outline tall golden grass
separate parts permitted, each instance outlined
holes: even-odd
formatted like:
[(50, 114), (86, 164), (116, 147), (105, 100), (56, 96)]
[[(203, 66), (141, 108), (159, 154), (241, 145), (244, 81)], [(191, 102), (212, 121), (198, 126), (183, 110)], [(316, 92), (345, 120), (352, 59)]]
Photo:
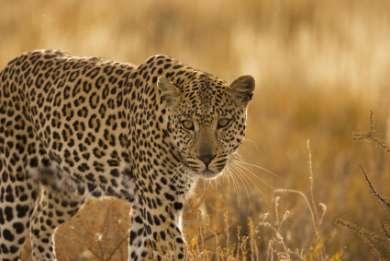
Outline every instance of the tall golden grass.
[[(390, 93), (390, 2), (385, 0), (272, 1), (260, 0), (232, 1), (228, 0), (200, 1), (125, 1), (60, 0), (54, 1), (13, 0), (1, 2), (0, 21), (0, 66), (5, 65), (7, 61), (25, 51), (44, 48), (62, 49), (77, 55), (88, 56), (99, 56), (137, 64), (156, 53), (168, 54), (184, 62), (230, 80), (243, 73), (255, 75), (257, 84), (255, 98), (250, 106), (247, 137), (236, 160), (222, 178), (209, 182), (201, 182), (186, 209), (184, 224), (188, 242), (190, 256), (197, 260), (366, 260), (390, 258), (388, 229), (389, 212), (372, 195), (359, 166), (363, 166), (376, 190), (386, 197), (390, 194), (389, 153), (371, 139), (354, 139), (355, 134), (363, 133), (370, 129), (369, 112), (374, 112), (377, 133), (375, 137), (385, 144), (390, 144), (390, 119), (389, 115)], [(56, 244), (59, 260), (126, 260), (127, 253), (125, 236), (129, 221), (128, 215), (129, 205), (115, 200), (92, 201), (70, 222), (58, 230)], [(377, 236), (380, 242), (367, 240), (362, 230)], [(26, 245), (25, 260), (29, 259)]]

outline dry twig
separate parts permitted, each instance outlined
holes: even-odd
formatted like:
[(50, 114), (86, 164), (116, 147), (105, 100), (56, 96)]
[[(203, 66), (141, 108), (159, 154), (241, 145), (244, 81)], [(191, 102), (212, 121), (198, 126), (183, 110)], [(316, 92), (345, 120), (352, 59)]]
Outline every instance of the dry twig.
[(377, 192), (372, 183), (368, 177), (368, 175), (365, 169), (361, 166), (360, 167), (360, 168), (369, 187), (371, 192), (378, 200), (380, 202), (389, 210), (390, 210), (390, 201), (384, 198), (381, 194)]
[(367, 132), (354, 134), (354, 140), (360, 141), (362, 140), (366, 140), (370, 142), (371, 142), (385, 151), (390, 153), (390, 147), (384, 142), (379, 138), (378, 139), (376, 128), (375, 126), (374, 115), (372, 111), (370, 111), (370, 124), (369, 129)]

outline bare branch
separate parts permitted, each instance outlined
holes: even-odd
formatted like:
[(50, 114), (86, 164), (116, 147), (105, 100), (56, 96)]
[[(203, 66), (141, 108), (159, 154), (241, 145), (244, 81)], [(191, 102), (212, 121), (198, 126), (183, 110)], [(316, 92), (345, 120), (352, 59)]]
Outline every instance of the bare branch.
[(387, 239), (377, 235), (356, 224), (353, 223), (345, 220), (341, 218), (340, 218), (336, 220), (336, 224), (347, 228), (351, 230), (357, 234), (370, 248), (371, 253), (379, 260), (383, 260), (383, 257), (380, 251), (377, 247), (376, 241), (377, 242), (381, 242), (390, 244), (390, 240)]
[(365, 169), (361, 166), (360, 167), (360, 168), (369, 187), (372, 194), (389, 210), (390, 210), (390, 201), (384, 198), (381, 194), (377, 192), (372, 183), (368, 177), (368, 175)]
[(378, 138), (376, 129), (375, 124), (373, 113), (374, 112), (370, 111), (370, 122), (369, 131), (361, 133), (354, 134), (354, 140), (360, 141), (362, 140), (366, 140), (373, 143), (374, 144), (385, 151), (390, 153), (390, 147), (384, 142), (379, 138)]
[(386, 237), (390, 240), (390, 225), (383, 223), (381, 223), (382, 229)]

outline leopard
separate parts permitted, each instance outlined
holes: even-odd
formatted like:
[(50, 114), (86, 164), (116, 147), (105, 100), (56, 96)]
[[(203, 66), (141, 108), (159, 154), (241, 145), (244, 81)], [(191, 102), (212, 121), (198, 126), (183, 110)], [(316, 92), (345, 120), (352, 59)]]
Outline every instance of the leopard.
[(202, 179), (214, 179), (221, 175), (244, 139), (247, 119), (247, 107), (254, 93), (255, 81), (251, 75), (242, 75), (229, 82), (163, 54), (153, 55), (137, 66), (128, 63), (112, 61), (104, 58), (75, 56), (63, 51), (46, 49), (26, 52), (8, 62), (0, 73), (0, 256), (3, 261), (20, 260), (25, 238), (30, 238), (32, 260), (56, 260), (54, 235), (57, 228), (75, 215), (89, 198), (113, 197), (127, 201), (131, 206), (128, 240), (128, 260), (185, 260), (188, 256), (182, 225), (182, 213), (186, 201), (196, 183)]

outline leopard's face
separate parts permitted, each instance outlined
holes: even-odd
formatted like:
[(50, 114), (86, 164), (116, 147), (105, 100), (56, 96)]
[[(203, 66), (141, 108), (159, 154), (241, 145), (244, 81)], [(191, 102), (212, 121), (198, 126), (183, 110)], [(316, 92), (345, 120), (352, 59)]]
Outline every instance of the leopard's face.
[(179, 153), (183, 164), (195, 175), (199, 175), (205, 178), (212, 178), (217, 176), (224, 168), (230, 155), (237, 150), (243, 139), (245, 134), (246, 116), (246, 110), (248, 103), (251, 99), (254, 88), (254, 79), (250, 76), (242, 76), (228, 86), (224, 82), (213, 79), (206, 75), (202, 75), (195, 80), (189, 82), (183, 93), (176, 86), (165, 80), (160, 80), (159, 85), (163, 91), (162, 94), (167, 102), (169, 110), (169, 132), (172, 142)]

